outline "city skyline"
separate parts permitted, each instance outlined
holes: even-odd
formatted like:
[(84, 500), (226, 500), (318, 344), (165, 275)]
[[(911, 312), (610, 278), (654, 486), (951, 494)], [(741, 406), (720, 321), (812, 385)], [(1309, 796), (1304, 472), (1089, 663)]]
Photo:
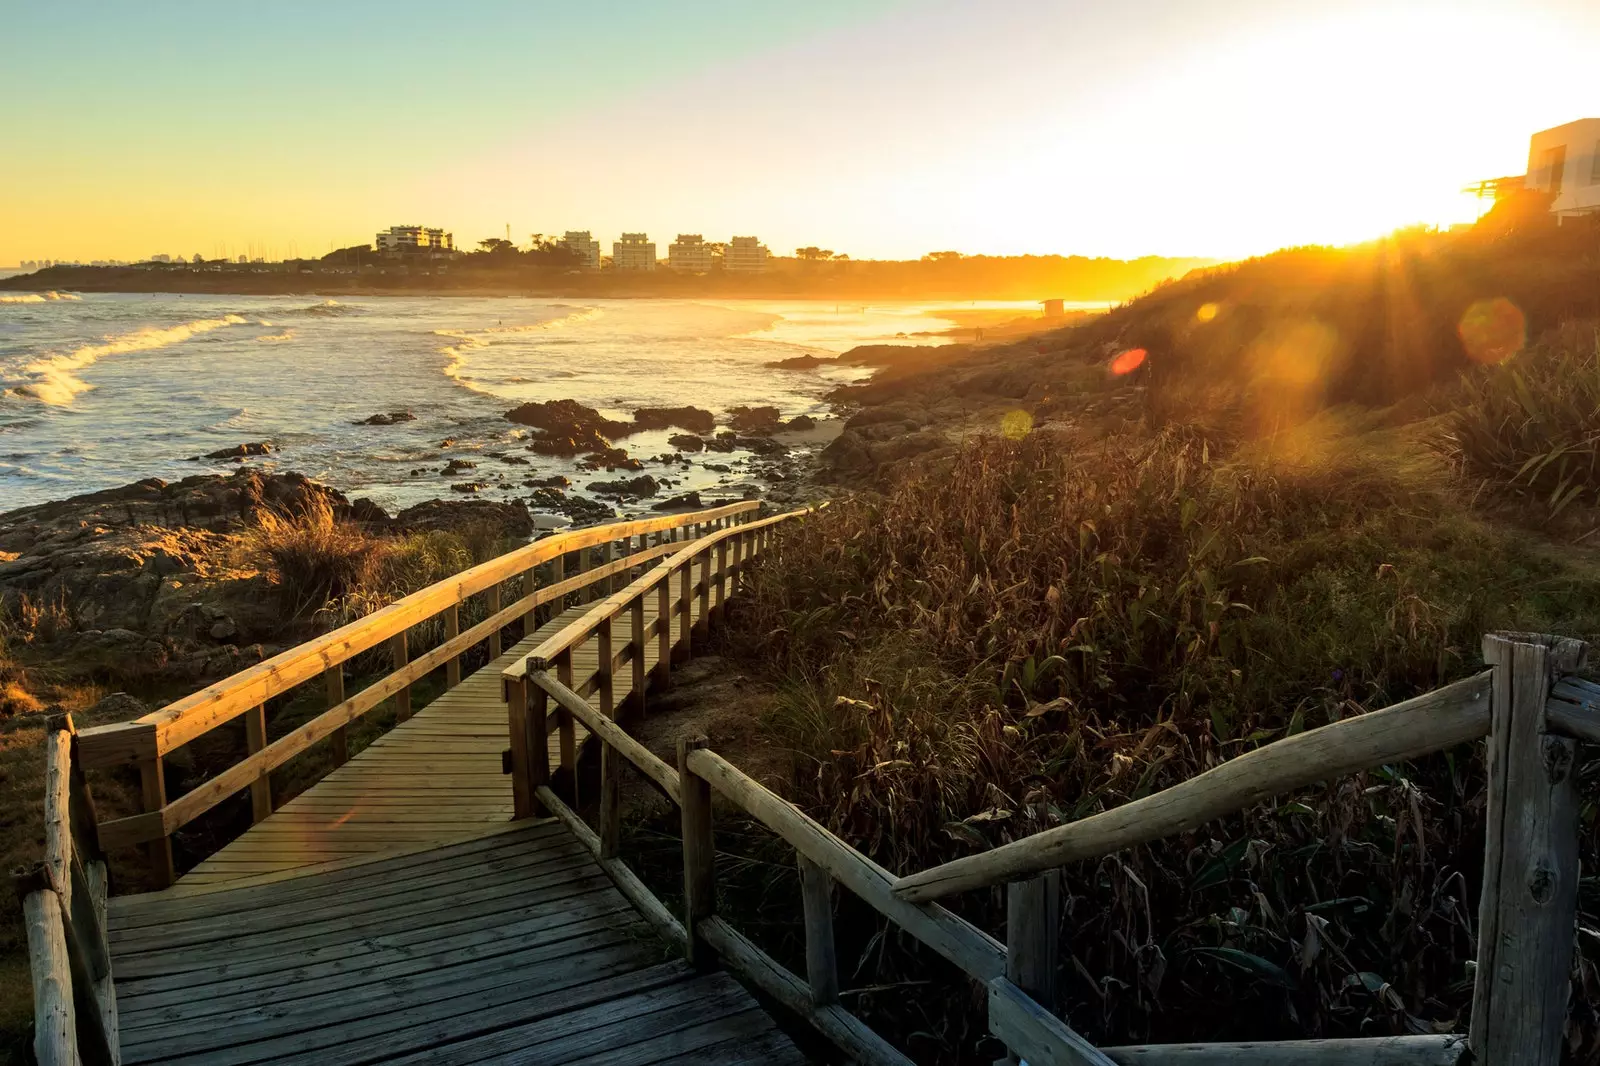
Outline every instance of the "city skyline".
[[(444, 17), (422, 5), (290, 4), (267, 13), (221, 9), (199, 18), (184, 4), (100, 5), (97, 17), (69, 22), (9, 0), (0, 57), (0, 89), (21, 100), (49, 85), (54, 103), (8, 114), (9, 161), (0, 176), (0, 264), (32, 259), (132, 259), (152, 252), (308, 256), (361, 241), (394, 218), (447, 218), (462, 237), (536, 233), (550, 216), (582, 219), (596, 232), (760, 232), (775, 249), (818, 243), (864, 258), (912, 258), (941, 247), (977, 254), (1190, 255), (1237, 257), (1296, 243), (1357, 241), (1412, 222), (1447, 223), (1472, 217), (1464, 183), (1523, 169), (1529, 133), (1600, 110), (1584, 59), (1600, 48), (1600, 9), (1579, 0), (1351, 3), (1330, 14), (1258, 0), (1226, 0), (1202, 10), (1170, 0), (1106, 4), (825, 2), (798, 11), (774, 5), (613, 3), (600, 12), (482, 2), (457, 5)], [(428, 39), (430, 62), (420, 69), (394, 63), (415, 40)], [(579, 41), (579, 47), (524, 54), (530, 40)], [(1485, 92), (1486, 82), (1540, 86), (1538, 93)]]

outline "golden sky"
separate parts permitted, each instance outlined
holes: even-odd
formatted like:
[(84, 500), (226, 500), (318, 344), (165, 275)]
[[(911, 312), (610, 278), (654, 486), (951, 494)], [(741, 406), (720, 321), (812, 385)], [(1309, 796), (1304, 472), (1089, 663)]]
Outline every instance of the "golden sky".
[(1294, 243), (1355, 241), (1413, 222), (1445, 223), (1472, 217), (1464, 183), (1523, 170), (1532, 131), (1600, 113), (1600, 4), (1589, 1), (1332, 3), (1193, 0), (770, 3), (694, 0), (681, 3), (341, 2), (216, 6), (190, 3), (92, 4), (71, 19), (53, 6), (0, 0), (0, 90), (9, 102), (0, 130), (0, 265), (31, 259), (141, 258), (152, 254), (319, 254), (397, 222), (445, 226), (465, 245), (487, 236), (589, 229), (608, 246), (621, 229), (649, 231), (662, 251), (676, 232), (757, 234), (779, 253), (812, 243), (860, 257), (913, 257), (928, 251), (1243, 256)]

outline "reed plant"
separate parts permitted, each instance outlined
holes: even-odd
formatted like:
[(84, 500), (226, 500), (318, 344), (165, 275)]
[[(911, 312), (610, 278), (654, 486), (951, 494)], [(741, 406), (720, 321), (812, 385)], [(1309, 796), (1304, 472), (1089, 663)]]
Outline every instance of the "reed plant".
[[(1293, 457), (1283, 448), (1219, 455), (1203, 434), (1177, 428), (1086, 443), (1050, 434), (969, 440), (950, 459), (901, 470), (879, 494), (844, 500), (790, 531), (755, 572), (731, 634), (749, 633), (734, 651), (777, 670), (783, 693), (763, 728), (794, 755), (789, 797), (889, 869), (907, 873), (1169, 788), (1250, 747), (1409, 697), (1480, 669), (1476, 646), (1484, 629), (1512, 627), (1594, 636), (1600, 580), (1590, 567), (1547, 551), (1525, 535), (1487, 526), (1462, 509), (1441, 464), (1396, 463), (1379, 445)], [(1469, 1008), (1484, 779), (1476, 746), (1343, 779), (1259, 806), (1194, 832), (1068, 869), (1063, 1010), (1095, 1042), (1290, 1038), (1464, 1029)], [(980, 1059), (981, 1007), (961, 981), (924, 991), (924, 1022), (896, 1034), (936, 1059)], [(860, 915), (844, 950), (857, 985), (890, 987), (935, 971), (880, 924)], [(1004, 899), (997, 891), (969, 893), (953, 905), (1001, 934)], [(1600, 1036), (1591, 1009), (1578, 1006), (1574, 1046), (1594, 1048)], [(1595, 988), (1593, 960), (1584, 959), (1581, 990)]]

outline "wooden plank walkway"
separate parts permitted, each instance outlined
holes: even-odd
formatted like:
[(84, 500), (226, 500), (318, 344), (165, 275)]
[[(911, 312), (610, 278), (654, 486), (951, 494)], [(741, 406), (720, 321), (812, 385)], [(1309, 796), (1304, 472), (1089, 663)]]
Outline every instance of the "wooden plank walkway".
[[(516, 645), (361, 750), (347, 762), (182, 876), (171, 892), (207, 888), (257, 874), (279, 872), (452, 841), (512, 819), (511, 780), (502, 773), (501, 754), (509, 745), (508, 717), (501, 690), (501, 670), (584, 613), (588, 605), (571, 606)], [(580, 682), (595, 671), (599, 658), (592, 639), (573, 649), (574, 671)], [(619, 671), (614, 682), (618, 705), (632, 691), (632, 670)], [(658, 648), (654, 640), (647, 642), (646, 667), (658, 663)], [(550, 740), (552, 765), (559, 765), (558, 735), (552, 727)], [(682, 636), (682, 614), (673, 620), (674, 644)], [(647, 624), (658, 615), (654, 597), (648, 597)], [(701, 617), (698, 599), (692, 599), (693, 619)], [(579, 724), (576, 728), (580, 744), (587, 732)]]
[(723, 973), (699, 973), (668, 953), (582, 846), (559, 823), (522, 821), (449, 846), (323, 867), (317, 872), (268, 873), (184, 897), (165, 892), (111, 900), (110, 931), (124, 1062), (217, 1066), (273, 1062), (344, 1066), (367, 1064), (580, 1064), (584, 1066), (687, 1066), (691, 1063), (802, 1063), (807, 1061), (743, 987)]

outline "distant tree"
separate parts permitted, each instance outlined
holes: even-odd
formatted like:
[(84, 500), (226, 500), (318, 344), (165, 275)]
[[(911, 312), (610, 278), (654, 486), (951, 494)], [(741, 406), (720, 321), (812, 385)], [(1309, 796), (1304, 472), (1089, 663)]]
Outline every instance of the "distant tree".
[(923, 261), (937, 263), (958, 261), (964, 258), (963, 254), (957, 251), (949, 250), (926, 253), (922, 258)]
[(819, 261), (831, 259), (835, 256), (832, 250), (820, 249), (814, 245), (795, 249), (795, 258), (803, 260)]
[(190, 260), (194, 264), (204, 264), (204, 257), (199, 253), (195, 253)]
[(556, 237), (536, 233), (532, 235), (532, 246), (525, 257), (541, 266), (552, 267), (567, 267), (575, 265), (580, 261), (578, 255), (569, 249)]
[(496, 258), (508, 258), (520, 254), (512, 242), (503, 238), (487, 238), (478, 241), (479, 252), (474, 254), (481, 254)]

